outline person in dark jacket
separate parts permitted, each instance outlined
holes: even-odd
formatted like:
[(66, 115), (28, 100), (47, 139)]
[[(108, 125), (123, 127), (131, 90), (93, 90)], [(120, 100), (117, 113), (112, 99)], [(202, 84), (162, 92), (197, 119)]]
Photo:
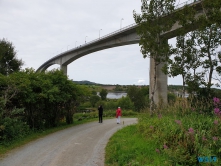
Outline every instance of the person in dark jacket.
[(99, 123), (102, 123), (103, 109), (102, 105), (101, 104), (98, 108), (99, 119)]

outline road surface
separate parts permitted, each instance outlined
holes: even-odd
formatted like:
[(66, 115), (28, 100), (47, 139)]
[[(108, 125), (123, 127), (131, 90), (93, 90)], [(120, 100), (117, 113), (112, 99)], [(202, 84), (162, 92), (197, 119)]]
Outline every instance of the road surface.
[(110, 137), (118, 130), (127, 125), (138, 123), (136, 118), (121, 118), (121, 124), (116, 124), (116, 119), (112, 119), (104, 120), (103, 123), (92, 122), (85, 124), (79, 125), (54, 133), (27, 144), (10, 152), (2, 159), (0, 159), (0, 166), (104, 166), (105, 147)]

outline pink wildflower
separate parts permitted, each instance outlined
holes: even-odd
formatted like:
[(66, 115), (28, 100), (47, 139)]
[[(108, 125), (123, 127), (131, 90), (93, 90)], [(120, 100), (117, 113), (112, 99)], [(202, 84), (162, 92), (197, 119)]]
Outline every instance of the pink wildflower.
[(218, 140), (218, 137), (213, 137), (213, 140), (216, 141)]
[(220, 99), (216, 97), (214, 97), (213, 100), (215, 105), (220, 103)]
[(158, 149), (155, 150), (157, 151), (155, 152), (160, 153), (160, 150)]
[(158, 117), (160, 120), (162, 118), (162, 114), (159, 114)]
[(220, 115), (221, 113), (219, 108), (215, 108), (214, 111), (215, 115)]
[(194, 129), (193, 128), (189, 128), (188, 131), (190, 134), (194, 134)]
[(168, 149), (168, 146), (164, 144), (164, 146), (163, 144), (164, 149)]

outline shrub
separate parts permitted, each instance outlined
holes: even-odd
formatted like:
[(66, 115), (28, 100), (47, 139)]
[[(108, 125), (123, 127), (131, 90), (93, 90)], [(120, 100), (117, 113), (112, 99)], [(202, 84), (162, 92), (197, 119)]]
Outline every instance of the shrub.
[[(11, 116), (1, 117), (0, 118), (0, 142), (4, 141), (5, 142), (13, 140), (18, 138), (23, 137), (29, 133), (29, 127), (26, 123), (22, 121), (18, 115), (25, 111), (22, 109), (14, 109), (10, 115)], [(13, 116), (14, 114), (14, 118)]]
[(122, 97), (122, 98), (118, 100), (118, 107), (119, 105), (122, 109), (131, 110), (129, 109), (134, 109), (134, 104), (133, 103), (128, 96), (126, 97)]

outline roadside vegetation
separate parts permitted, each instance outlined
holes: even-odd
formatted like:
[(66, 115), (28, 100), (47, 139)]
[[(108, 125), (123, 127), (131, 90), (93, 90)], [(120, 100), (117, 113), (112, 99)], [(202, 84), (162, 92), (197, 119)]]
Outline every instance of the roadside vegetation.
[(217, 166), (221, 164), (221, 121), (220, 110), (221, 104), (220, 99), (215, 97), (212, 101), (207, 101), (207, 103), (198, 103), (194, 104), (186, 99), (177, 98), (177, 100), (173, 105), (159, 109), (153, 116), (150, 116), (149, 112), (140, 114), (138, 123), (139, 124), (123, 128), (112, 136), (106, 147), (105, 165), (114, 166), (116, 165), (121, 166), (127, 165), (136, 166), (142, 165), (157, 166), (194, 165), (208, 164)]

